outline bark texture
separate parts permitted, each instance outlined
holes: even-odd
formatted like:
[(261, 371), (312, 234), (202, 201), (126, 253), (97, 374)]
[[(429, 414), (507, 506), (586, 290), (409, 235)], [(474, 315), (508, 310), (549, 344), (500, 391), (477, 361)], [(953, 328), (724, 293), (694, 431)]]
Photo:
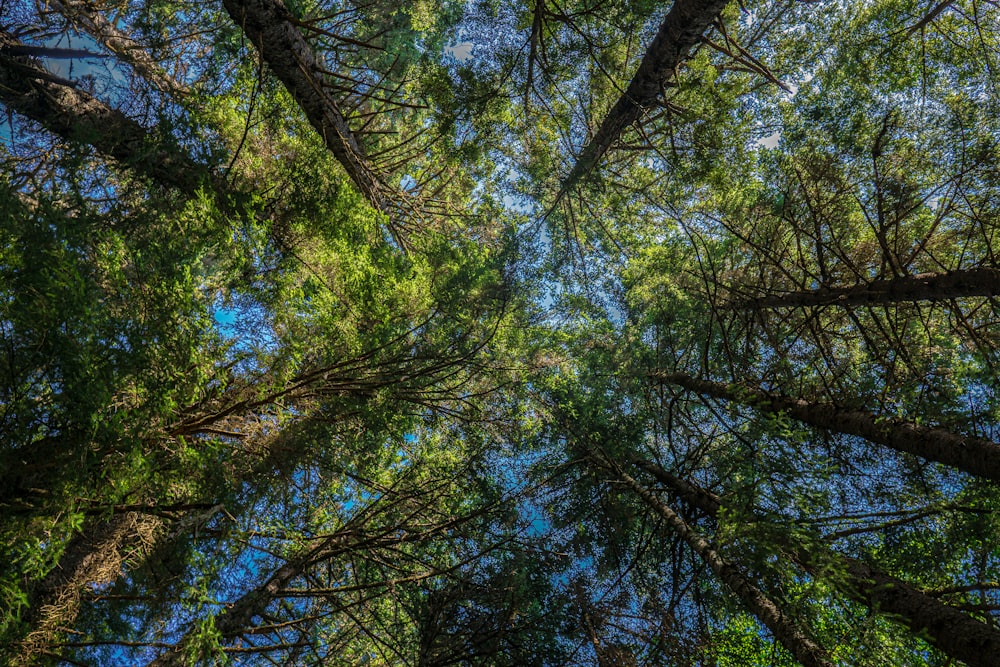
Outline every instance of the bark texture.
[[(902, 581), (858, 560), (841, 557), (851, 585), (844, 593), (878, 612), (890, 614), (910, 628), (913, 632), (924, 635), (930, 644), (947, 655), (963, 662), (972, 667), (994, 667), (1000, 657), (1000, 631), (951, 606), (947, 605)], [(812, 559), (814, 554), (798, 553), (797, 557), (806, 569), (813, 570)]]
[(151, 515), (130, 511), (113, 514), (110, 518), (96, 520), (70, 541), (59, 561), (59, 565), (31, 590), (25, 621), (34, 629), (21, 643), (13, 665), (35, 665), (39, 654), (49, 648), (65, 627), (72, 626), (81, 605), (81, 594), (88, 586), (106, 584), (114, 581), (120, 576), (123, 565), (129, 560), (142, 557), (151, 549), (163, 527), (163, 520)]
[(8, 33), (0, 31), (0, 101), (10, 109), (38, 123), (63, 139), (92, 145), (98, 151), (157, 183), (177, 189), (187, 194), (194, 194), (209, 175), (208, 170), (150, 133), (146, 128), (88, 93), (78, 89), (73, 83), (55, 76), (29, 57), (13, 55), (23, 44)]
[(278, 78), (285, 86), (323, 140), (328, 149), (342, 165), (351, 179), (375, 209), (386, 212), (388, 203), (385, 196), (386, 188), (369, 163), (363, 150), (348, 124), (336, 101), (331, 97), (324, 83), (326, 71), (310, 46), (295, 25), (292, 14), (281, 0), (223, 0), (223, 5), (234, 21), (245, 33)]
[[(892, 615), (914, 632), (924, 634), (931, 644), (949, 656), (967, 663), (971, 667), (988, 667), (995, 664), (1000, 651), (1000, 631), (929, 595), (902, 580), (884, 573), (868, 564), (827, 549), (806, 549), (787, 540), (780, 547), (787, 550), (793, 560), (807, 571), (820, 576), (829, 571), (833, 576), (828, 577), (844, 594), (875, 611)], [(693, 483), (675, 476), (651, 462), (635, 457), (632, 463), (651, 474), (692, 505), (712, 516), (717, 516), (721, 503), (719, 497)]]
[(603, 156), (618, 139), (624, 130), (639, 119), (644, 111), (656, 104), (665, 86), (676, 74), (676, 70), (727, 5), (729, 0), (675, 0), (639, 65), (638, 69), (625, 91), (603, 120), (595, 135), (584, 148), (571, 171), (562, 184), (561, 191), (566, 192), (592, 171)]
[(746, 310), (761, 308), (791, 308), (830, 305), (847, 306), (858, 306), (923, 301), (941, 301), (967, 297), (988, 297), (1000, 294), (1000, 269), (983, 267), (942, 273), (927, 273), (885, 280), (879, 280), (848, 287), (800, 291), (735, 301), (730, 306), (735, 309)]
[[(271, 433), (257, 431), (255, 420), (245, 421), (255, 410), (280, 400), (295, 401), (305, 413), (310, 399), (324, 393), (364, 395), (394, 385), (401, 400), (419, 400), (422, 373), (431, 380), (454, 366), (458, 359), (434, 360), (428, 365), (412, 366), (406, 356), (380, 364), (368, 353), (333, 365), (304, 372), (283, 388), (259, 397), (247, 387), (235, 386), (219, 398), (189, 406), (173, 425), (164, 428), (163, 439), (184, 435), (229, 433), (243, 438), (242, 449), (254, 453), (234, 475), (233, 488), (237, 488), (246, 480), (288, 471), (302, 453), (301, 448)], [(90, 522), (74, 537), (54, 569), (37, 588), (23, 614), (34, 629), (20, 648), (27, 665), (39, 652), (50, 648), (61, 627), (71, 624), (79, 608), (80, 592), (88, 585), (112, 582), (120, 576), (126, 561), (137, 562), (154, 550), (186, 535), (193, 526), (203, 523), (221, 509), (221, 504), (206, 512), (190, 512), (169, 534), (149, 527), (162, 525), (162, 520), (139, 512), (117, 513), (110, 520)], [(80, 457), (80, 448), (88, 441), (51, 438), (34, 443), (14, 459), (8, 475), (0, 477), (0, 504), (31, 500), (33, 487), (53, 488), (53, 481), (47, 477)], [(216, 628), (227, 638), (235, 637), (272, 598), (306, 563), (335, 554), (342, 547), (340, 542), (330, 542), (325, 548), (282, 566), (257, 595), (246, 597), (216, 619)], [(163, 655), (157, 665), (183, 664), (183, 645)], [(288, 427), (280, 433), (294, 441), (294, 432)], [(231, 636), (224, 630), (233, 627)]]
[(1000, 482), (1000, 444), (986, 439), (958, 434), (943, 428), (925, 426), (899, 419), (882, 417), (866, 410), (844, 408), (831, 403), (813, 402), (772, 393), (738, 384), (727, 384), (703, 380), (679, 373), (652, 373), (655, 379), (680, 386), (690, 391), (747, 405), (769, 413), (785, 414), (808, 425), (841, 433), (859, 436), (871, 442), (953, 467), (973, 475)]

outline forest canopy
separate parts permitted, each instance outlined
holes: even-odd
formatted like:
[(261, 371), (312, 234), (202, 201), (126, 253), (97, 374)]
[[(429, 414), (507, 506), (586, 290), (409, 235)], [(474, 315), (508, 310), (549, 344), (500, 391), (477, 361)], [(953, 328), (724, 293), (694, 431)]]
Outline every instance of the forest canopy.
[(0, 661), (12, 665), (292, 665), (899, 666), (996, 665), (1000, 652), (1000, 238), (1000, 4), (992, 0), (672, 0), (464, 0), (0, 0), (0, 14), (0, 544)]

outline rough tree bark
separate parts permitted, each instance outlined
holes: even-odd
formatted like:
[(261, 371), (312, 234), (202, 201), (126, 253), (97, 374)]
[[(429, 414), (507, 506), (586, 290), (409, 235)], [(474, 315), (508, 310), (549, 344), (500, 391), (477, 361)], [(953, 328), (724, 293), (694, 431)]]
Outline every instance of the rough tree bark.
[[(76, 614), (81, 591), (90, 584), (115, 581), (121, 574), (126, 560), (137, 560), (167, 541), (182, 538), (189, 532), (183, 529), (169, 534), (151, 528), (152, 522), (163, 523), (159, 518), (133, 511), (114, 514), (110, 519), (90, 522), (72, 540), (54, 569), (35, 589), (23, 614), (33, 628), (20, 650), (25, 663), (51, 643), (61, 627), (71, 623)], [(334, 365), (302, 373), (283, 388), (259, 397), (239, 386), (210, 402), (193, 406), (172, 425), (164, 427), (164, 439), (222, 432), (247, 435), (247, 430), (240, 427), (240, 420), (278, 401), (297, 402), (303, 412), (298, 421), (305, 424), (311, 414), (300, 401), (303, 395), (307, 401), (322, 393), (366, 395), (393, 385), (399, 392), (400, 400), (419, 401), (420, 369), (380, 364), (369, 355), (360, 355), (355, 359), (341, 361)], [(0, 502), (8, 503), (32, 497), (33, 488), (51, 489), (63, 465), (70, 465), (71, 454), (79, 455), (80, 441), (52, 439), (34, 444), (7, 474), (0, 479)], [(243, 440), (243, 449), (257, 452), (258, 460), (251, 458), (247, 468), (232, 479), (233, 488), (237, 488), (247, 480), (274, 475), (276, 470), (288, 473), (305, 451), (264, 433), (259, 439)], [(448, 370), (438, 362), (425, 369), (430, 379)], [(412, 377), (400, 379), (407, 369)], [(178, 525), (184, 527), (186, 519), (179, 519)]]
[(740, 384), (728, 384), (698, 379), (681, 373), (654, 372), (650, 374), (653, 379), (679, 386), (689, 391), (746, 405), (765, 412), (787, 415), (808, 425), (840, 433), (859, 436), (871, 442), (953, 467), (973, 475), (1000, 482), (1000, 444), (981, 438), (957, 434), (943, 428), (925, 426), (894, 418), (881, 417), (867, 410), (844, 408), (831, 403), (813, 402), (777, 394)]
[[(866, 563), (831, 550), (813, 546), (806, 548), (788, 539), (777, 545), (805, 570), (820, 577), (827, 573), (833, 574), (827, 578), (845, 595), (881, 613), (889, 614), (909, 627), (913, 632), (925, 635), (931, 644), (944, 653), (973, 667), (986, 667), (996, 664), (996, 658), (1000, 653), (1000, 631), (929, 595), (902, 580), (884, 573)], [(723, 503), (718, 496), (689, 481), (675, 476), (654, 463), (635, 457), (632, 461), (636, 466), (650, 473), (688, 503), (715, 518)]]
[(885, 280), (878, 280), (849, 287), (829, 288), (791, 292), (747, 299), (734, 299), (729, 308), (747, 310), (762, 308), (791, 308), (829, 305), (846, 306), (857, 306), (922, 301), (940, 301), (966, 297), (986, 297), (1000, 294), (1000, 269), (983, 267), (973, 269), (949, 271), (945, 273), (927, 273)]
[(337, 103), (330, 95), (325, 85), (325, 70), (313, 50), (293, 22), (293, 16), (281, 0), (223, 0), (223, 5), (234, 21), (245, 33), (278, 78), (285, 86), (330, 150), (365, 197), (375, 209), (386, 212), (390, 203), (386, 198), (387, 188), (375, 172)]
[(89, 144), (107, 156), (155, 182), (192, 196), (210, 176), (208, 170), (169, 145), (161, 138), (157, 139), (143, 126), (89, 94), (75, 87), (73, 83), (53, 75), (30, 57), (10, 55), (23, 44), (7, 32), (0, 31), (0, 101), (14, 111), (33, 120), (63, 139)]
[(141, 558), (151, 547), (163, 527), (163, 520), (154, 516), (133, 511), (114, 513), (110, 518), (93, 519), (84, 531), (72, 538), (66, 547), (56, 567), (30, 591), (27, 608), (23, 611), (25, 623), (33, 629), (19, 645), (12, 664), (20, 666), (35, 664), (38, 654), (47, 649), (67, 624), (72, 625), (79, 611), (82, 591), (89, 585), (110, 583), (118, 578), (125, 562), (136, 557)]
[(728, 3), (728, 0), (675, 0), (644, 56), (628, 87), (605, 117), (594, 136), (584, 148), (560, 189), (562, 194), (571, 189), (592, 170), (628, 126), (637, 121), (645, 110), (656, 104), (665, 86), (676, 74), (676, 69), (686, 58)]

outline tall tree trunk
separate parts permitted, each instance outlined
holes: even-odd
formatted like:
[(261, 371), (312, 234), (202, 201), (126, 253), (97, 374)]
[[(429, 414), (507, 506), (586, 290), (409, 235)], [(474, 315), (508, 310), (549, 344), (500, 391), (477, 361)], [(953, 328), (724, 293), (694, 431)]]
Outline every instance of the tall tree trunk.
[(723, 559), (704, 538), (696, 532), (673, 510), (648, 489), (626, 473), (608, 462), (595, 452), (591, 452), (590, 459), (598, 466), (611, 474), (640, 497), (646, 505), (660, 516), (716, 574), (720, 579), (741, 601), (772, 633), (785, 648), (801, 663), (807, 667), (832, 667), (833, 663), (827, 658), (827, 652), (803, 633), (791, 618), (787, 617), (776, 604), (754, 585), (735, 567)]
[(561, 187), (561, 193), (571, 190), (582, 178), (589, 174), (626, 128), (638, 120), (644, 111), (656, 103), (665, 86), (676, 74), (676, 70), (727, 5), (729, 0), (675, 0), (644, 56), (628, 87), (605, 117), (591, 141), (586, 145)]
[(845, 408), (829, 403), (813, 402), (772, 393), (753, 387), (702, 380), (680, 373), (653, 372), (650, 376), (660, 381), (677, 385), (690, 391), (743, 404), (770, 413), (787, 415), (809, 425), (835, 432), (859, 436), (871, 442), (953, 467), (979, 477), (1000, 481), (1000, 445), (987, 439), (957, 434), (943, 428), (924, 426), (894, 418), (881, 417), (867, 410)]
[(311, 47), (296, 27), (293, 16), (281, 0), (223, 0), (223, 5), (234, 21), (245, 33), (278, 78), (285, 86), (346, 172), (373, 207), (380, 211), (386, 212), (389, 204), (386, 199), (387, 188), (369, 163), (356, 137), (350, 128), (338, 104), (328, 92), (325, 82), (325, 70)]
[(8, 33), (0, 30), (0, 101), (11, 109), (33, 120), (63, 139), (89, 144), (105, 155), (159, 184), (174, 188), (192, 196), (209, 177), (208, 170), (184, 155), (181, 151), (168, 146), (135, 121), (78, 88), (71, 82), (50, 73), (30, 57), (10, 55), (24, 45)]
[[(404, 356), (381, 362), (370, 352), (331, 365), (302, 372), (283, 387), (260, 396), (238, 385), (216, 400), (192, 406), (188, 414), (180, 415), (174, 424), (163, 427), (164, 439), (183, 434), (190, 436), (222, 430), (247, 432), (237, 426), (239, 420), (279, 401), (297, 405), (301, 413), (296, 423), (307, 424), (310, 414), (301, 399), (312, 400), (325, 393), (364, 396), (386, 387), (395, 387), (399, 400), (426, 404), (420, 393), (422, 384), (448, 373), (463, 361), (461, 356), (422, 360)], [(131, 560), (139, 559), (166, 541), (182, 537), (187, 531), (183, 530), (151, 541), (147, 524), (155, 517), (130, 511), (127, 516), (117, 513), (110, 520), (89, 522), (74, 538), (48, 577), (35, 590), (24, 613), (33, 629), (24, 644), (24, 655), (33, 655), (55, 636), (58, 627), (68, 625), (77, 614), (80, 591), (89, 584), (117, 580), (126, 561), (125, 555), (111, 559), (115, 553), (127, 554)], [(31, 495), (33, 488), (52, 490), (64, 466), (71, 465), (75, 456), (78, 465), (82, 439), (50, 438), (33, 444), (15, 460), (8, 474), (0, 478), (0, 502), (10, 503)], [(248, 480), (274, 476), (276, 470), (289, 474), (305, 453), (298, 445), (292, 429), (287, 423), (278, 436), (265, 434), (255, 443), (244, 441), (243, 449), (256, 451), (260, 458), (251, 460), (246, 468), (233, 477), (232, 488), (237, 489)], [(194, 513), (177, 524), (182, 528), (200, 514)], [(81, 564), (103, 563), (102, 569), (84, 568)], [(54, 601), (72, 602), (55, 607)], [(114, 537), (114, 547), (109, 541), (111, 533)]]
[(39, 653), (49, 648), (65, 627), (71, 626), (79, 611), (81, 594), (88, 585), (109, 583), (117, 579), (125, 562), (133, 558), (142, 557), (152, 546), (163, 527), (163, 519), (134, 511), (114, 513), (110, 518), (96, 518), (79, 534), (69, 541), (56, 568), (30, 590), (27, 609), (23, 613), (23, 618), (33, 630), (21, 641), (13, 660), (14, 665), (34, 665)]
[(793, 292), (733, 301), (729, 307), (735, 309), (746, 310), (762, 308), (792, 308), (828, 305), (847, 306), (923, 301), (939, 301), (967, 297), (986, 297), (1000, 294), (1000, 269), (983, 267), (942, 273), (927, 273), (884, 280), (878, 280), (849, 287), (829, 288)]
[[(26, 607), (21, 614), (30, 630), (19, 649), (20, 664), (31, 664), (38, 652), (48, 649), (63, 627), (71, 627), (79, 609), (81, 592), (91, 585), (116, 582), (128, 565), (145, 561), (146, 556), (186, 537), (193, 529), (209, 520), (223, 508), (222, 497), (207, 503), (191, 503), (191, 508), (166, 531), (164, 519), (151, 514), (134, 511), (115, 512), (110, 518), (88, 520), (69, 543), (55, 566), (43, 580), (30, 589)], [(244, 448), (257, 452), (258, 459), (251, 459), (246, 468), (234, 475), (231, 488), (237, 489), (248, 480), (269, 476), (290, 474), (290, 470), (301, 457), (302, 449), (285, 441), (293, 431), (287, 428), (276, 434), (266, 433), (256, 441), (243, 443)], [(55, 461), (45, 481), (30, 476), (11, 474), (6, 485), (0, 483), (0, 501), (10, 503), (20, 497), (30, 497), (34, 486), (46, 490), (52, 489), (51, 477), (58, 474), (60, 466), (70, 465), (66, 452), (59, 450), (60, 457), (49, 451), (33, 452), (41, 462), (50, 457)], [(15, 473), (21, 466), (13, 465)]]
[[(215, 617), (213, 625), (220, 638), (220, 644), (231, 642), (249, 629), (254, 628), (254, 618), (260, 616), (274, 599), (298, 592), (287, 590), (289, 585), (312, 566), (347, 554), (362, 558), (364, 553), (382, 549), (395, 550), (405, 543), (421, 542), (439, 537), (453, 527), (486, 511), (488, 507), (481, 507), (463, 515), (442, 517), (436, 525), (428, 525), (422, 513), (429, 503), (403, 492), (397, 499), (384, 496), (360, 512), (314, 547), (302, 549), (278, 568), (260, 585), (246, 592)], [(195, 638), (191, 635), (184, 635), (174, 646), (149, 663), (146, 667), (179, 667), (186, 664), (185, 650)], [(368, 585), (362, 583), (343, 587), (339, 591), (358, 590), (386, 586), (390, 588), (401, 583), (428, 579), (438, 573), (431, 569), (416, 575), (399, 578), (391, 582), (380, 582)], [(407, 517), (403, 524), (381, 526), (377, 523), (380, 515), (405, 505), (403, 512)], [(307, 592), (307, 597), (323, 598), (329, 596), (329, 592)], [(406, 525), (406, 520), (414, 520), (414, 527)], [(376, 507), (381, 502), (385, 503), (385, 507)], [(327, 612), (337, 611), (328, 608)]]
[(120, 30), (90, 3), (79, 0), (46, 0), (47, 5), (61, 14), (78, 28), (91, 35), (94, 39), (127, 63), (142, 77), (162, 92), (177, 100), (181, 100), (190, 94), (188, 87), (167, 74), (149, 54), (143, 46)]
[[(777, 546), (787, 550), (792, 559), (810, 573), (826, 578), (844, 594), (876, 611), (891, 615), (906, 625), (915, 633), (926, 635), (932, 645), (944, 653), (973, 667), (987, 667), (995, 664), (1000, 653), (1000, 631), (930, 596), (902, 580), (888, 575), (865, 563), (830, 550), (817, 547), (804, 548), (787, 538)], [(687, 502), (715, 518), (718, 514), (722, 500), (716, 495), (689, 481), (678, 478), (654, 463), (635, 457), (632, 462), (658, 479)]]

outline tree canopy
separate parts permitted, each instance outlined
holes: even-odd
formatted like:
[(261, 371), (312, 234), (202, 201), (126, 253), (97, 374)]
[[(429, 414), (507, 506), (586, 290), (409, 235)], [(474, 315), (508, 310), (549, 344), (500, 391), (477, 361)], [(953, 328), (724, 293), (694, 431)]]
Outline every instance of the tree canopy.
[(0, 479), (0, 660), (9, 665), (562, 665), (990, 666), (1000, 654), (1000, 61), (1000, 4), (989, 0), (536, 1), (446, 0), (5, 1), (0, 13)]

